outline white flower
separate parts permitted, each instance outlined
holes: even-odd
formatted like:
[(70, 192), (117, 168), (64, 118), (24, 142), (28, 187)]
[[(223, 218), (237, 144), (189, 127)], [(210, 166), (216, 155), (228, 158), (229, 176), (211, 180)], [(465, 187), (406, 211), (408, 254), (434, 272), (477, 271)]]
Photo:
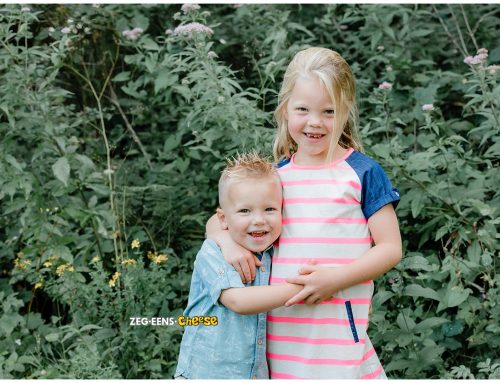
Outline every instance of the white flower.
[(20, 346), (21, 344), (21, 340), (20, 339), (16, 339), (15, 342), (16, 344)]
[(31, 8), (27, 7), (22, 7), (21, 10), (23, 12), (27, 12), (31, 11)]
[(69, 24), (75, 23), (74, 22), (74, 20), (70, 18), (67, 20), (68, 25)]
[(172, 35), (173, 33), (174, 32), (170, 29), (167, 29), (165, 32), (166, 35)]
[(425, 111), (430, 111), (434, 110), (434, 108), (433, 104), (426, 104), (422, 105), (422, 110)]
[(197, 4), (196, 4), (186, 3), (188, 4), (183, 4), (180, 10), (186, 14), (191, 11), (195, 10), (199, 10), (200, 8), (201, 7)]
[(183, 35), (188, 37), (192, 37), (197, 34), (205, 34), (209, 36), (213, 35), (213, 30), (209, 27), (200, 23), (194, 22), (193, 23), (189, 23), (184, 25), (180, 25), (174, 29), (174, 35)]
[(55, 32), (55, 28), (53, 27), (49, 27), (48, 29), (49, 33), (51, 33)]
[(63, 34), (67, 34), (71, 32), (71, 29), (69, 27), (65, 27), (61, 29), (61, 31)]
[(226, 100), (225, 99), (223, 96), (219, 96), (217, 100), (219, 104), (220, 103), (222, 103)]
[(131, 30), (126, 30), (122, 32), (123, 36), (132, 41), (137, 40), (139, 37), (144, 31), (142, 28), (136, 27)]
[(226, 44), (226, 40), (222, 39), (221, 39), (218, 41), (222, 44)]
[(393, 86), (392, 83), (390, 83), (385, 81), (381, 83), (378, 88), (380, 89), (387, 90), (391, 90)]
[(215, 52), (211, 51), (209, 51), (207, 55), (209, 57), (207, 58), (213, 59), (218, 57), (218, 56)]
[(393, 67), (390, 65), (389, 64), (386, 68), (386, 71), (390, 72), (393, 71)]
[(109, 176), (107, 175), (112, 175), (114, 172), (114, 170), (107, 168), (109, 169), (105, 169), (103, 172), (104, 175)]
[(84, 30), (85, 33), (89, 34), (91, 31), (90, 27), (85, 27)]

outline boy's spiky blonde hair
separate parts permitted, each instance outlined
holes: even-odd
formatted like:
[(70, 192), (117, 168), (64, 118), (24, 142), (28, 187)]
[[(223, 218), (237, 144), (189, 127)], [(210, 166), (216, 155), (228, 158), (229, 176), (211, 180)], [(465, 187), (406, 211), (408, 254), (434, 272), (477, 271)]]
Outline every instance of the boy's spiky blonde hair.
[(250, 178), (262, 178), (270, 176), (277, 176), (277, 171), (274, 165), (266, 158), (262, 156), (254, 150), (247, 153), (237, 154), (234, 158), (229, 158), (219, 180), (219, 204), (222, 208), (223, 197), (225, 196), (229, 182), (236, 182)]

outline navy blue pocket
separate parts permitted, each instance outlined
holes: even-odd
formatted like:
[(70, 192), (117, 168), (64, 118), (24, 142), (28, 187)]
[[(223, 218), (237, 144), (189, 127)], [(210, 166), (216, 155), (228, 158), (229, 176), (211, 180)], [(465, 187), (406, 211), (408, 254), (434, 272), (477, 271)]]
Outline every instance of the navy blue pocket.
[(358, 343), (359, 341), (358, 335), (357, 332), (354, 321), (352, 309), (350, 301), (346, 301), (345, 304), (349, 322), (352, 333), (355, 343)]

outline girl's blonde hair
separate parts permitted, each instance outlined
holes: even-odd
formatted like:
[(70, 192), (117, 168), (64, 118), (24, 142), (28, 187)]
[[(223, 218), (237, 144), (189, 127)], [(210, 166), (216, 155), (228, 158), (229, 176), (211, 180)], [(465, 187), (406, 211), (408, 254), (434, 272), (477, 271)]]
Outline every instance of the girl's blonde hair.
[(278, 98), (278, 105), (274, 113), (278, 131), (274, 143), (273, 151), (276, 162), (288, 157), (297, 150), (297, 146), (290, 136), (285, 115), (288, 101), (298, 78), (317, 78), (324, 86), (333, 102), (334, 108), (334, 120), (332, 140), (329, 149), (327, 159), (331, 162), (336, 143), (345, 148), (351, 147), (357, 150), (362, 150), (362, 146), (357, 134), (357, 114), (355, 81), (350, 67), (344, 59), (336, 52), (326, 48), (313, 47), (298, 52), (287, 67)]

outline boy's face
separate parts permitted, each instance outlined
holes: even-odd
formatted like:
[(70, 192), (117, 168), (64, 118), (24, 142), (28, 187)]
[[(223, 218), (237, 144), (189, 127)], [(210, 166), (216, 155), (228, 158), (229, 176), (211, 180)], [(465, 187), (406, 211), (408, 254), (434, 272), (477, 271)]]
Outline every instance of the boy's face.
[(251, 178), (235, 181), (228, 181), (222, 209), (218, 209), (217, 214), (223, 229), (228, 229), (232, 239), (241, 246), (253, 252), (261, 252), (271, 245), (280, 236), (282, 217), (281, 213), (282, 201), (282, 187), (277, 175), (260, 178)]

